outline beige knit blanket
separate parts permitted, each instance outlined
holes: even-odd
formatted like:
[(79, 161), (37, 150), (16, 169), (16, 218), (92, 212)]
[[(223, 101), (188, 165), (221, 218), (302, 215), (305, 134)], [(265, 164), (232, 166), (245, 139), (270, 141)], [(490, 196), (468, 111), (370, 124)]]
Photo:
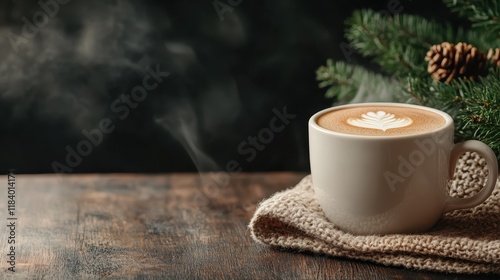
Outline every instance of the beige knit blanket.
[[(429, 232), (418, 234), (396, 234), (379, 236), (375, 235), (357, 236), (342, 231), (327, 220), (315, 198), (310, 175), (302, 179), (296, 186), (278, 193), (260, 203), (250, 223), (251, 234), (255, 241), (274, 247), (313, 252), (334, 256), (370, 261), (382, 264), (417, 269), (456, 273), (489, 273), (500, 274), (500, 180), (497, 184), (492, 196), (482, 204), (471, 209), (458, 210), (445, 214), (441, 221)], [(460, 159), (454, 179), (450, 185), (451, 196), (464, 197), (471, 196), (481, 189), (486, 176), (485, 162), (474, 153), (467, 153)]]

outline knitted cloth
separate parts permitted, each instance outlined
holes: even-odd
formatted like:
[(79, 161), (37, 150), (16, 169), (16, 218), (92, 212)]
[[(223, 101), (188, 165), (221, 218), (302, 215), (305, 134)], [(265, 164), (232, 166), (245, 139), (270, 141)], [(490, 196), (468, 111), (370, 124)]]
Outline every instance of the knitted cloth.
[[(344, 232), (328, 221), (315, 198), (310, 174), (292, 188), (277, 193), (260, 203), (250, 223), (251, 234), (255, 241), (275, 247), (303, 251), (314, 252), (334, 256), (370, 261), (386, 265), (400, 266), (408, 268), (456, 273), (489, 273), (500, 274), (500, 181), (498, 181), (492, 195), (482, 204), (470, 209), (458, 210), (447, 213), (433, 229), (428, 232), (415, 234), (367, 235), (355, 235)], [(481, 190), (486, 178), (487, 172), (485, 161), (474, 153), (466, 153), (459, 161), (453, 181), (449, 184), (450, 194), (457, 197), (469, 197)]]

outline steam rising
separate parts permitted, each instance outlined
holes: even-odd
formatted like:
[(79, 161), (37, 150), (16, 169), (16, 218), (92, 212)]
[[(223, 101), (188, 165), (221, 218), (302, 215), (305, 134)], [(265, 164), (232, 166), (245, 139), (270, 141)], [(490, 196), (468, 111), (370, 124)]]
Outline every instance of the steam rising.
[[(0, 29), (0, 54), (0, 99), (15, 104), (13, 117), (20, 117), (31, 111), (38, 118), (54, 120), (63, 120), (77, 131), (83, 128), (95, 126), (97, 122), (105, 113), (115, 95), (125, 92), (129, 85), (119, 83), (125, 76), (140, 77), (144, 68), (141, 64), (145, 64), (149, 61), (144, 54), (149, 49), (147, 37), (153, 28), (141, 10), (128, 1), (118, 1), (114, 4), (94, 1), (92, 5), (83, 5), (78, 1), (71, 1), (66, 5), (60, 6), (57, 14), (48, 21), (46, 25), (40, 27), (36, 35), (19, 43), (17, 54), (14, 50), (8, 37), (10, 32), (23, 37), (21, 17), (26, 17), (31, 23), (34, 11), (42, 10), (38, 5), (32, 4), (31, 9), (20, 5), (13, 7), (10, 26)], [(28, 2), (19, 2), (25, 5)]]
[[(11, 2), (4, 13), (6, 25), (0, 27), (0, 101), (13, 111), (6, 110), (5, 114), (17, 124), (37, 119), (43, 124), (35, 133), (43, 129), (53, 129), (52, 125), (60, 125), (59, 138), (64, 144), (53, 142), (47, 154), (64, 151), (64, 145), (75, 145), (70, 136), (81, 137), (81, 129), (94, 129), (102, 118), (118, 118), (110, 112), (110, 106), (120, 95), (129, 93), (134, 86), (141, 84), (146, 65), (161, 65), (161, 69), (173, 75), (154, 90), (140, 106), (141, 121), (155, 123), (165, 129), (182, 144), (200, 172), (220, 169), (204, 150), (208, 143), (231, 143), (229, 154), (236, 154), (238, 143), (244, 140), (247, 134), (245, 125), (261, 122), (263, 117), (258, 115), (261, 105), (281, 98), (281, 88), (290, 88), (290, 84), (304, 68), (303, 63), (312, 63), (308, 55), (296, 55), (306, 51), (315, 52), (317, 44), (300, 42), (329, 41), (327, 29), (311, 16), (302, 13), (300, 4), (283, 1), (266, 4), (267, 13), (251, 14), (257, 6), (245, 5), (224, 14), (225, 21), (221, 22), (211, 3), (198, 7), (166, 1), (159, 10), (153, 3), (129, 0), (105, 1), (92, 0), (82, 1), (71, 0), (65, 5), (60, 5), (56, 14), (30, 38), (25, 38), (16, 53), (11, 45), (9, 33), (23, 37), (23, 17), (32, 23), (34, 13), (42, 10), (37, 1), (16, 0)], [(239, 87), (245, 89), (246, 99), (242, 101)], [(267, 19), (272, 21), (273, 28), (267, 28)], [(221, 157), (221, 166), (229, 159)], [(271, 20), (286, 15), (278, 21)], [(270, 32), (262, 34), (263, 29)]]
[(176, 104), (176, 106), (170, 106), (167, 110), (168, 114), (167, 114), (161, 118), (157, 118), (155, 121), (172, 134), (175, 139), (180, 142), (189, 155), (199, 172), (203, 172), (217, 170), (218, 168), (217, 164), (204, 152), (200, 149), (198, 125), (197, 117), (191, 104), (187, 101), (183, 101)]
[[(142, 81), (145, 66), (152, 63), (162, 65), (162, 69), (175, 74), (178, 81), (191, 82), (192, 68), (196, 66), (198, 76), (210, 80), (209, 84), (201, 84), (200, 91), (201, 113), (204, 128), (213, 135), (220, 127), (233, 122), (240, 109), (238, 94), (234, 80), (229, 74), (222, 72), (215, 77), (211, 69), (203, 69), (197, 57), (195, 45), (179, 40), (164, 40), (165, 32), (170, 28), (170, 19), (165, 13), (153, 14), (136, 1), (70, 1), (65, 5), (60, 5), (57, 13), (30, 38), (24, 38), (22, 29), (24, 24), (21, 18), (25, 17), (33, 24), (33, 13), (43, 10), (36, 2), (16, 1), (9, 16), (11, 25), (0, 29), (0, 36), (5, 39), (0, 41), (0, 100), (13, 103), (13, 118), (23, 118), (29, 113), (49, 122), (63, 121), (78, 134), (82, 129), (95, 127), (108, 112), (111, 102), (121, 94), (129, 92), (131, 88)], [(200, 170), (213, 169), (215, 165), (212, 160), (201, 151), (195, 112), (190, 102), (180, 103), (170, 98), (155, 113), (162, 121), (163, 126), (186, 147), (191, 157), (200, 159), (194, 160)], [(239, 17), (233, 14), (228, 17), (228, 24), (221, 24), (210, 4), (204, 12), (209, 19), (199, 32), (209, 34), (213, 29), (218, 39), (225, 38), (227, 44), (234, 46), (241, 44), (246, 40)], [(8, 34), (14, 34), (23, 38), (16, 54), (9, 39)], [(191, 85), (179, 83), (179, 87), (165, 94), (175, 96)]]
[(375, 81), (371, 81), (366, 78), (362, 80), (362, 81), (355, 96), (349, 103), (379, 102), (401, 102), (401, 96), (403, 95), (399, 84), (391, 80)]

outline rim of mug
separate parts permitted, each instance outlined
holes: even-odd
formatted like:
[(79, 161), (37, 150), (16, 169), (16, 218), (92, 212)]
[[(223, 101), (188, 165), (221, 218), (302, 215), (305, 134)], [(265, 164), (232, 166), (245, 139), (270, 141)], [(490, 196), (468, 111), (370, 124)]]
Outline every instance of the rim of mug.
[[(327, 108), (320, 111), (316, 113), (311, 116), (308, 122), (309, 127), (311, 127), (321, 132), (337, 136), (352, 138), (371, 139), (385, 139), (406, 138), (419, 137), (427, 135), (434, 134), (447, 129), (451, 126), (454, 126), (454, 122), (452, 117), (445, 112), (432, 108), (419, 105), (409, 104), (405, 103), (385, 102), (370, 102), (366, 103), (354, 103), (336, 106)], [(445, 125), (435, 130), (420, 133), (404, 135), (390, 135), (382, 136), (362, 135), (350, 134), (332, 131), (322, 127), (317, 124), (318, 117), (328, 112), (352, 107), (359, 107), (362, 106), (380, 106), (401, 107), (405, 107), (419, 109), (432, 112), (441, 115), (445, 120)]]

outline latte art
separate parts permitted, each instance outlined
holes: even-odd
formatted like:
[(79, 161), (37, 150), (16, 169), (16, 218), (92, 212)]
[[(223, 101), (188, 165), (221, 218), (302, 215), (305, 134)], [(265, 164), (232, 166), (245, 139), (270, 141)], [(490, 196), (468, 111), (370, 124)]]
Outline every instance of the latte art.
[(317, 124), (322, 127), (331, 131), (351, 135), (380, 136), (388, 136), (411, 135), (424, 133), (434, 131), (446, 125), (446, 120), (440, 115), (429, 110), (400, 106), (374, 105), (361, 105), (332, 110), (321, 115), (316, 120)]
[(408, 117), (396, 118), (394, 114), (388, 113), (384, 111), (370, 112), (372, 111), (362, 114), (362, 118), (358, 119), (351, 118), (347, 119), (347, 123), (351, 124), (351, 125), (364, 128), (377, 129), (384, 131), (389, 129), (405, 127), (413, 123), (412, 119)]

